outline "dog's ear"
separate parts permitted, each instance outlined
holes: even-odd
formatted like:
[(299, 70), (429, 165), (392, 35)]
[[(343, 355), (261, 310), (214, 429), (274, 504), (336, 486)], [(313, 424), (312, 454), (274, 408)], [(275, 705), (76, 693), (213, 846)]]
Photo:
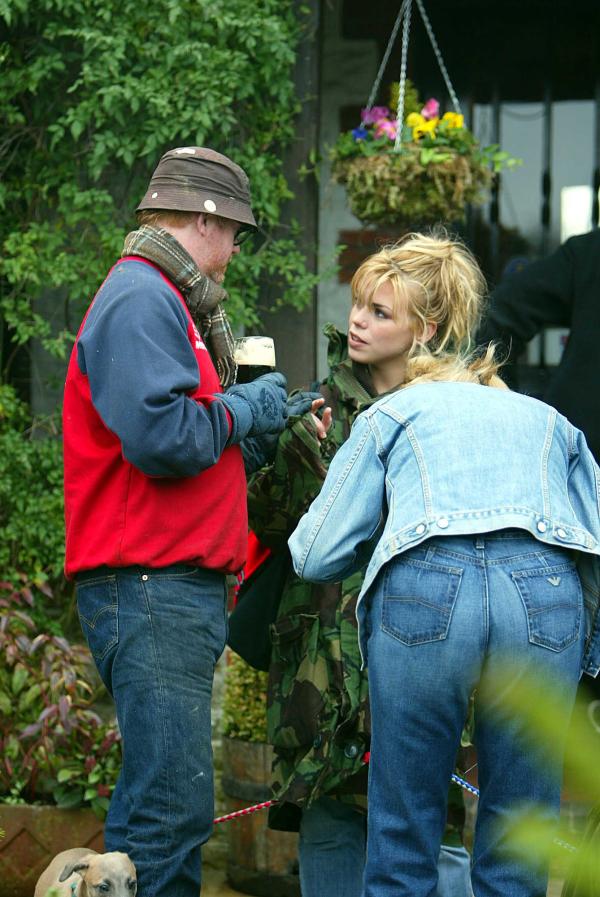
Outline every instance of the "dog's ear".
[(89, 861), (83, 860), (85, 861), (72, 863), (66, 865), (63, 870), (59, 877), (59, 882), (63, 882), (68, 878), (75, 872), (81, 872), (87, 870), (89, 867)]

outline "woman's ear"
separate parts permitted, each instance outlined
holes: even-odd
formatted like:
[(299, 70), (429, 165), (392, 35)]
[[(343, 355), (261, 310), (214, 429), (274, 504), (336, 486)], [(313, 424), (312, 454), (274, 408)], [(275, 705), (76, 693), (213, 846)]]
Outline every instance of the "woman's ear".
[(422, 336), (421, 341), (424, 345), (430, 341), (437, 331), (437, 323), (433, 322), (427, 322), (424, 327)]

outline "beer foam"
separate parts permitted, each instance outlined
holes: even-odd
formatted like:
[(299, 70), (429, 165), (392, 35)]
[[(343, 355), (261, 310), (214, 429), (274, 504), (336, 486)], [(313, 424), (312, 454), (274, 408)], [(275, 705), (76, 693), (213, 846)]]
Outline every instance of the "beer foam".
[(274, 342), (272, 338), (263, 336), (249, 336), (236, 339), (235, 350), (235, 360), (238, 365), (261, 366), (275, 368), (275, 355)]

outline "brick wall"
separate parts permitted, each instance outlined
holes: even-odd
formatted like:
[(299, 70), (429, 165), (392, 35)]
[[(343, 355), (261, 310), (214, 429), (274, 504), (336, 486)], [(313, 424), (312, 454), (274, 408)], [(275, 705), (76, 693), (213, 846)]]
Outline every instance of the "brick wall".
[(390, 228), (373, 230), (367, 229), (343, 230), (339, 231), (339, 243), (345, 247), (340, 255), (339, 260), (338, 282), (342, 284), (349, 283), (355, 271), (368, 256), (376, 252), (384, 245), (396, 242), (406, 231), (398, 228), (388, 227)]

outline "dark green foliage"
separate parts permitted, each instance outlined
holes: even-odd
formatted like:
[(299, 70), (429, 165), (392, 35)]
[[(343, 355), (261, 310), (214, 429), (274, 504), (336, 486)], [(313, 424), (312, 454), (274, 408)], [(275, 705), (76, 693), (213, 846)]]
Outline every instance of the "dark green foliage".
[[(271, 238), (257, 256), (241, 255), (231, 267), (228, 280), (233, 316), (238, 322), (255, 322), (259, 290), (258, 277), (268, 272), (276, 302), (301, 306), (308, 301), (314, 281), (292, 235), (277, 225), (283, 203), (291, 196), (282, 168), (282, 150), (292, 139), (298, 102), (291, 77), (301, 30), (293, 0), (163, 0), (145, 5), (133, 0), (108, 0), (100, 4), (87, 0), (0, 0), (1, 117), (4, 123), (0, 154), (0, 246), (0, 311), (19, 344), (36, 335), (50, 351), (63, 356), (84, 308), (120, 250), (124, 234), (134, 225), (133, 211), (162, 152), (176, 145), (205, 144), (224, 152), (244, 166), (251, 179), (255, 209)], [(35, 312), (35, 299), (48, 288), (60, 288), (67, 301), (67, 327), (53, 325)]]
[(58, 420), (51, 418), (44, 421), (33, 421), (25, 403), (19, 401), (11, 387), (0, 384), (0, 578), (18, 582), (23, 574), (35, 582), (42, 583), (46, 578), (55, 587), (61, 587), (64, 552), (64, 531), (62, 485), (62, 450)]

